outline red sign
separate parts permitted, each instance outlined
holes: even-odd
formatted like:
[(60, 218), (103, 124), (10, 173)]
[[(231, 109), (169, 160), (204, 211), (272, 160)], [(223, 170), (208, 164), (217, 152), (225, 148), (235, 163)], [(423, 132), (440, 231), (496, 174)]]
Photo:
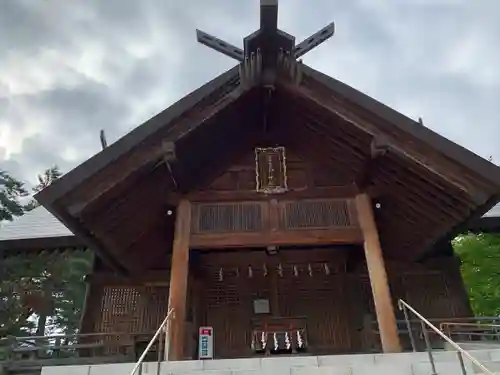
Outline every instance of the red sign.
[(200, 335), (204, 335), (211, 336), (212, 334), (212, 329), (210, 328), (200, 328)]

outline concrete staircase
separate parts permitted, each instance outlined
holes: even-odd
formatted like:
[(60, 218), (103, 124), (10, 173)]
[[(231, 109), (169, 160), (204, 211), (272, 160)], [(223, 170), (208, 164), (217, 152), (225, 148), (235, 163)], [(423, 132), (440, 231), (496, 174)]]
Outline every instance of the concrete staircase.
[[(160, 375), (431, 375), (431, 366), (426, 352), (418, 353), (381, 354), (347, 355), (275, 357), (222, 360), (187, 361), (177, 362), (165, 362), (161, 364)], [(128, 375), (135, 364), (121, 363), (102, 365), (44, 367), (41, 375)], [(462, 371), (456, 353), (451, 351), (434, 352), (435, 363), (438, 375), (461, 375)], [(492, 371), (500, 371), (500, 349), (492, 350), (475, 350), (470, 353)], [(142, 369), (142, 375), (157, 375), (157, 363), (144, 363)], [(480, 373), (469, 361), (465, 360), (468, 375)]]

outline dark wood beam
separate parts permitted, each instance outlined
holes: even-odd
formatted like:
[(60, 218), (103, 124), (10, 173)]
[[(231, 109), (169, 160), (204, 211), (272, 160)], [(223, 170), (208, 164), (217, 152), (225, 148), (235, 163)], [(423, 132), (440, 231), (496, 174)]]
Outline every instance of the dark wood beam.
[(361, 172), (355, 180), (355, 184), (360, 191), (364, 191), (372, 184), (374, 176), (376, 175), (379, 168), (382, 162), (382, 158), (389, 152), (389, 145), (386, 140), (380, 137), (374, 137), (370, 145), (370, 152), (369, 156), (365, 162), (364, 166)]
[(170, 282), (168, 309), (173, 311), (174, 318), (171, 323), (169, 352), (165, 351), (168, 357), (164, 359), (177, 361), (184, 360), (185, 322), (187, 307), (188, 280), (189, 266), (191, 215), (191, 206), (190, 202), (186, 200), (182, 200), (177, 208), (176, 217), (175, 233), (173, 247)]
[(231, 44), (214, 36), (200, 30), (196, 30), (197, 40), (199, 43), (204, 45), (212, 49), (229, 57), (233, 58), (239, 62), (243, 62), (245, 57), (242, 49)]
[(348, 227), (339, 229), (318, 230), (280, 231), (265, 233), (258, 232), (252, 233), (234, 233), (212, 234), (191, 234), (190, 246), (193, 248), (216, 249), (245, 246), (250, 247), (258, 247), (296, 245), (318, 245), (341, 244), (361, 244), (363, 241), (362, 234), (359, 228)]
[(132, 174), (139, 171), (148, 165), (153, 166), (166, 155), (171, 155), (172, 151), (172, 143), (176, 143), (181, 139), (189, 134), (204, 124), (221, 111), (233, 104), (247, 92), (240, 85), (227, 93), (215, 103), (181, 119), (178, 123), (171, 125), (171, 130), (165, 138), (157, 139), (149, 145), (138, 146), (137, 148), (105, 168), (97, 175), (94, 176), (80, 186), (77, 190), (70, 193), (61, 200), (66, 205), (74, 205), (73, 209), (80, 211), (93, 202), (108, 192)]
[(106, 215), (117, 211), (123, 205), (128, 203), (132, 194), (135, 201), (139, 200), (143, 201), (148, 199), (161, 191), (164, 202), (170, 203), (176, 205), (179, 196), (174, 192), (173, 186), (169, 177), (167, 167), (162, 163), (150, 168), (137, 171), (121, 182), (113, 189), (101, 195), (95, 201), (90, 201), (85, 204), (78, 202), (68, 205), (67, 209), (73, 216), (82, 218), (84, 222), (95, 217), (99, 218)]
[(335, 104), (337, 108), (345, 113), (354, 112), (357, 118), (361, 120), (367, 120), (379, 128), (398, 136), (401, 142), (400, 144), (423, 160), (433, 161), (443, 172), (460, 178), (477, 188), (496, 191), (500, 185), (500, 168), (470, 151), (434, 132), (430, 129), (407, 117), (361, 92), (304, 64), (303, 69), (304, 75), (303, 84), (320, 96)]
[(364, 239), (364, 245), (366, 261), (374, 302), (382, 347), (385, 353), (398, 352), (402, 351), (401, 344), (399, 339), (398, 330), (391, 294), (377, 227), (375, 221), (371, 200), (366, 194), (356, 196), (356, 205), (358, 218)]
[[(279, 195), (280, 200), (287, 200), (311, 198), (352, 198), (360, 191), (353, 185), (346, 186), (339, 186), (297, 189), (292, 189), (284, 193)], [(194, 191), (185, 195), (189, 200), (195, 202), (207, 202), (230, 201), (250, 201), (269, 200), (269, 196), (258, 193), (255, 191), (244, 191), (240, 190), (238, 191)]]
[(268, 30), (273, 31), (277, 30), (278, 26), (278, 0), (260, 0), (260, 26), (261, 30)]
[(108, 247), (104, 244), (82, 225), (79, 220), (67, 213), (66, 211), (59, 208), (56, 210), (52, 208), (48, 208), (49, 212), (66, 225), (74, 234), (82, 239), (89, 248), (93, 251), (107, 264), (115, 271), (119, 274), (126, 276), (130, 275), (130, 270), (123, 264), (110, 254)]
[(44, 206), (50, 205), (69, 194), (94, 176), (99, 174), (109, 165), (134, 153), (140, 144), (143, 148), (153, 147), (157, 141), (171, 136), (176, 137), (179, 133), (179, 129), (175, 126), (183, 118), (190, 113), (202, 111), (208, 105), (220, 100), (239, 85), (238, 67), (236, 66), (212, 80), (137, 127), (129, 133), (66, 174), (36, 195), (36, 199)]
[[(103, 191), (93, 191), (94, 186), (88, 186), (85, 192), (85, 196), (77, 196), (76, 200), (66, 199), (69, 201), (66, 206), (68, 211), (72, 216), (79, 217), (83, 212), (92, 210), (92, 206), (101, 206), (114, 199), (121, 199), (123, 194), (130, 189), (130, 187), (142, 183), (143, 179), (147, 177), (153, 170), (157, 168), (158, 164), (152, 164), (152, 162), (161, 159), (162, 163), (175, 161), (175, 144), (170, 141), (163, 141), (158, 151), (153, 152), (149, 157), (142, 160), (145, 164), (137, 165), (136, 169), (130, 170), (130, 173), (122, 176), (119, 180), (109, 183)], [(149, 163), (149, 167), (145, 166)]]
[(494, 206), (500, 201), (500, 193), (493, 196), (473, 213), (469, 215), (466, 221), (452, 227), (447, 232), (444, 236), (436, 241), (432, 241), (429, 239), (424, 245), (427, 250), (436, 242), (441, 241), (448, 241), (453, 239), (460, 234), (466, 232), (469, 227), (477, 220), (478, 220)]
[(295, 46), (294, 51), (295, 58), (297, 59), (301, 57), (305, 54), (319, 45), (323, 43), (334, 35), (335, 31), (335, 26), (334, 21), (317, 32), (307, 38)]

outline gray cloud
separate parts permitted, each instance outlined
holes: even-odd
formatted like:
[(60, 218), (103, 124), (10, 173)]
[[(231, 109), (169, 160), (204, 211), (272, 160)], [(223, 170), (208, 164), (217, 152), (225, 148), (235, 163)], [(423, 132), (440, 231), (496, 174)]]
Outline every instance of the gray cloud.
[[(8, 169), (23, 179), (33, 181), (38, 171), (57, 163), (65, 171), (99, 151), (98, 131), (104, 127), (111, 142), (184, 95), (233, 65), (234, 61), (195, 43), (195, 29), (200, 28), (238, 45), (258, 26), (258, 1), (238, 2), (227, 0), (199, 1), (127, 0), (18, 0), (0, 2), (0, 162), (0, 168)], [(426, 125), (484, 156), (493, 155), (499, 162), (500, 108), (496, 103), (500, 93), (500, 50), (494, 47), (500, 43), (500, 24), (493, 18), (500, 13), (500, 2), (488, 0), (482, 2), (413, 0), (405, 2), (385, 0), (376, 1), (366, 0), (343, 2), (315, 1), (314, 8), (302, 1), (292, 0), (280, 4), (280, 27), (296, 36), (298, 42), (332, 20), (336, 21), (337, 32), (332, 40), (306, 56), (305, 62), (351, 85), (414, 118), (422, 115)]]

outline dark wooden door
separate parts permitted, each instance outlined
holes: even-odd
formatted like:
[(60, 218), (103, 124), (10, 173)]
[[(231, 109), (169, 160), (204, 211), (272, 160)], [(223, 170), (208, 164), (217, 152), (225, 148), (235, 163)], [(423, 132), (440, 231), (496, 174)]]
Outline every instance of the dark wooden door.
[(350, 352), (352, 347), (351, 334), (353, 323), (350, 318), (347, 280), (344, 274), (335, 272), (326, 262), (312, 262), (305, 263), (284, 263), (282, 276), (278, 278), (277, 287), (277, 294), (279, 298), (279, 307), (281, 316), (300, 317), (305, 317), (309, 351), (316, 353), (343, 353)]

